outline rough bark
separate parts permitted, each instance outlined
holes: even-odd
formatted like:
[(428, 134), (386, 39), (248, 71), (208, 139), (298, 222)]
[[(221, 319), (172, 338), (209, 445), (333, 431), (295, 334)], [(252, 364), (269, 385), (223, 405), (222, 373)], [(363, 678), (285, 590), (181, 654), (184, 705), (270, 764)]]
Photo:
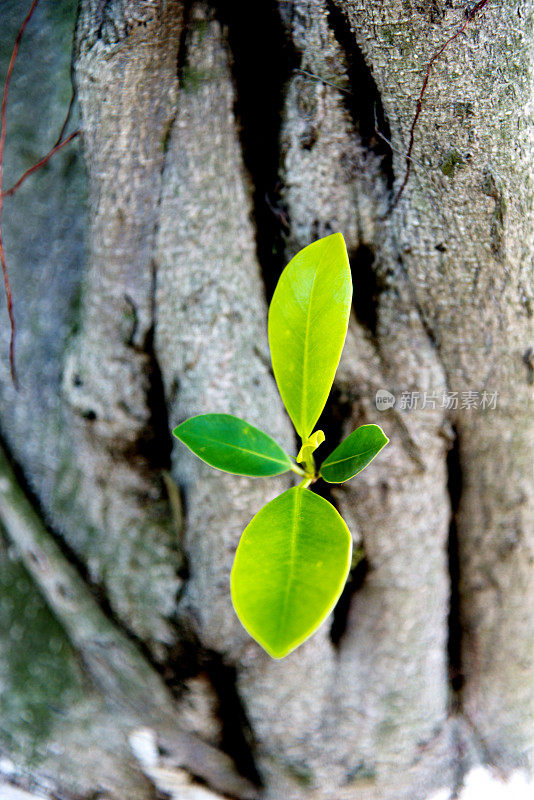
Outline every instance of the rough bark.
[[(79, 163), (61, 175), (61, 155), (36, 188), (19, 196), (20, 213), (6, 211), (6, 239), (18, 306), (21, 394), (11, 388), (6, 358), (0, 366), (1, 428), (17, 477), (0, 461), (0, 514), (10, 543), (0, 551), (6, 601), (1, 616), (10, 635), (0, 639), (0, 681), (13, 700), (0, 733), (0, 774), (21, 792), (36, 789), (67, 797), (152, 798), (156, 787), (182, 799), (227, 791), (236, 797), (368, 800), (430, 797), (435, 790), (453, 795), (469, 767), (485, 763), (507, 775), (519, 767), (531, 770), (534, 739), (534, 593), (532, 451), (532, 265), (533, 259), (532, 2), (489, 2), (434, 63), (414, 136), (411, 176), (397, 204), (418, 95), (431, 57), (466, 20), (462, 2), (420, 4), (398, 0), (263, 0), (257, 3), (162, 0), (81, 0), (72, 61), (80, 107), (85, 175)], [(296, 445), (271, 375), (266, 338), (267, 303), (279, 271), (295, 250), (336, 229), (345, 233), (355, 285), (354, 315), (331, 401), (320, 423), (331, 446), (358, 424), (380, 421), (392, 443), (365, 473), (328, 496), (341, 509), (365, 558), (355, 568), (332, 621), (282, 663), (273, 661), (242, 631), (231, 606), (228, 584), (232, 558), (242, 529), (259, 507), (289, 483), (286, 478), (262, 482), (215, 473), (170, 441), (170, 428), (193, 413), (222, 410), (251, 420), (293, 451)], [(50, 119), (60, 120), (67, 80), (65, 31), (73, 22), (73, 4), (57, 3), (33, 42), (57, 73), (62, 52), (65, 73), (56, 85)], [(28, 665), (9, 644), (28, 635), (42, 658), (33, 699), (26, 696)], [(496, 408), (462, 409), (461, 392), (499, 392)], [(437, 393), (436, 408), (403, 409), (402, 392)], [(10, 138), (24, 142), (27, 107), (19, 101)], [(35, 609), (46, 635), (17, 619), (24, 603)], [(383, 388), (397, 396), (396, 408), (378, 413), (374, 395)], [(40, 155), (51, 120), (44, 118), (30, 136)], [(12, 4), (6, 3), (3, 49), (16, 30)], [(443, 392), (460, 392), (458, 408), (440, 407)], [(62, 687), (45, 686), (50, 669), (67, 676)], [(37, 743), (35, 717), (54, 702), (61, 712), (42, 715)], [(29, 238), (21, 219), (31, 212), (37, 234)], [(23, 153), (12, 146), (13, 174), (22, 167)], [(14, 484), (17, 479), (33, 499), (33, 512)], [(88, 226), (85, 249), (83, 199), (86, 185)], [(68, 299), (78, 296), (75, 320)]]
[[(533, 663), (534, 658), (532, 541), (534, 500), (528, 464), (532, 462), (532, 404), (525, 358), (532, 335), (532, 315), (527, 288), (532, 272), (532, 153), (529, 132), (532, 125), (532, 5), (511, 2), (488, 8), (463, 36), (452, 43), (434, 69), (417, 132), (413, 157), (424, 166), (395, 210), (383, 246), (400, 258), (423, 322), (431, 334), (451, 391), (499, 390), (497, 410), (476, 415), (461, 407), (451, 420), (457, 430), (462, 487), (456, 523), (460, 561), (460, 606), (462, 619), (463, 707), (493, 760), (509, 767), (528, 759), (532, 745), (534, 700)], [(404, 151), (413, 115), (413, 76), (462, 18), (439, 4), (423, 12), (394, 3), (367, 3), (365, 11), (356, 3), (344, 4), (353, 31), (371, 65), (387, 113), (394, 146)], [(502, 72), (504, 54), (514, 52), (512, 72)], [(449, 169), (453, 153), (460, 153), (458, 168)]]

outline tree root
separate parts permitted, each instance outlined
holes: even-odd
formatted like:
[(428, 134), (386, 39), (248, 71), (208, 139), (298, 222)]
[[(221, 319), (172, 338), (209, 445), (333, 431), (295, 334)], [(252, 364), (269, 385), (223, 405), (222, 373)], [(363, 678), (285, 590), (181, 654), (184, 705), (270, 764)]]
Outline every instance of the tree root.
[(175, 765), (201, 779), (218, 791), (246, 800), (258, 797), (259, 790), (237, 772), (228, 756), (184, 729), (172, 696), (157, 673), (143, 657), (134, 643), (108, 619), (73, 566), (67, 561), (20, 487), (4, 452), (0, 448), (0, 519), (9, 538), (17, 549), (22, 561), (78, 652), (91, 678), (113, 709), (127, 712), (137, 722), (132, 731), (149, 726)]

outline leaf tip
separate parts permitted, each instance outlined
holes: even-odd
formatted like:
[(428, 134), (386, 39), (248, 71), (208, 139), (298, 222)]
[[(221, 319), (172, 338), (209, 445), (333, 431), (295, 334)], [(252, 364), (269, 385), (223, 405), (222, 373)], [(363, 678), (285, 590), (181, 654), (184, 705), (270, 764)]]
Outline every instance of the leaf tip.
[(343, 234), (341, 232), (337, 232), (333, 234), (332, 233), (332, 237), (339, 241), (340, 240), (343, 244), (346, 247), (345, 242)]

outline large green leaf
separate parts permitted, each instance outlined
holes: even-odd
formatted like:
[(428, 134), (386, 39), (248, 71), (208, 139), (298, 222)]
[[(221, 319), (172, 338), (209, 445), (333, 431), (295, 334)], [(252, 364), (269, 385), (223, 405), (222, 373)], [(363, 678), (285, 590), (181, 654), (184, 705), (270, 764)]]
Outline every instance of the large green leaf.
[(380, 427), (374, 424), (361, 426), (348, 436), (325, 460), (321, 466), (320, 474), (328, 483), (341, 483), (351, 478), (364, 469), (389, 441)]
[(339, 598), (348, 574), (352, 551), (352, 539), (346, 524), (332, 505), (308, 489), (292, 488), (270, 502), (257, 513), (243, 533), (236, 554), (231, 577), (231, 590), (233, 604), (240, 621), (253, 638), (274, 658), (283, 658), (309, 637), (326, 618)]
[(243, 420), (228, 414), (206, 414), (190, 418), (174, 429), (173, 434), (205, 462), (214, 467), (235, 474), (251, 476), (272, 476), (281, 474), (291, 469), (292, 462), (279, 445), (269, 436)]
[(350, 268), (343, 236), (338, 232), (311, 244), (299, 252), (284, 269), (274, 293), (269, 312), (268, 332), (274, 373), (284, 403), (299, 434), (304, 441), (310, 435), (324, 407), (330, 391), (346, 335), (352, 296), (352, 286)]

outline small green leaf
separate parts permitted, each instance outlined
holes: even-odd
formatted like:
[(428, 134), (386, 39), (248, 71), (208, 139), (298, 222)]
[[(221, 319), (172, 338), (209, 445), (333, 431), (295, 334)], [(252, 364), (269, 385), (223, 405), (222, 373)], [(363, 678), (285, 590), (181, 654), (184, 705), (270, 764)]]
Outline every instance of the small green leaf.
[(347, 437), (325, 460), (321, 466), (320, 475), (324, 480), (330, 483), (341, 483), (348, 480), (364, 469), (389, 441), (379, 426), (374, 424), (361, 426)]
[(307, 439), (319, 418), (328, 397), (346, 336), (352, 296), (352, 286), (350, 268), (343, 236), (338, 232), (311, 244), (299, 252), (284, 269), (274, 293), (269, 312), (268, 332), (274, 373), (283, 401), (296, 428), (303, 441)]
[(190, 418), (174, 429), (173, 434), (206, 463), (218, 469), (235, 474), (250, 476), (272, 476), (282, 474), (292, 468), (292, 462), (279, 445), (269, 436), (243, 420), (228, 414), (206, 414)]
[(317, 430), (303, 442), (302, 446), (296, 459), (297, 463), (305, 463), (306, 461), (325, 440), (325, 436), (323, 431)]
[(343, 589), (351, 563), (352, 539), (344, 520), (330, 503), (307, 489), (292, 487), (260, 510), (245, 529), (237, 549), (231, 576), (232, 601), (238, 617), (249, 634), (274, 658), (282, 658), (306, 640), (321, 625), (335, 605)]

